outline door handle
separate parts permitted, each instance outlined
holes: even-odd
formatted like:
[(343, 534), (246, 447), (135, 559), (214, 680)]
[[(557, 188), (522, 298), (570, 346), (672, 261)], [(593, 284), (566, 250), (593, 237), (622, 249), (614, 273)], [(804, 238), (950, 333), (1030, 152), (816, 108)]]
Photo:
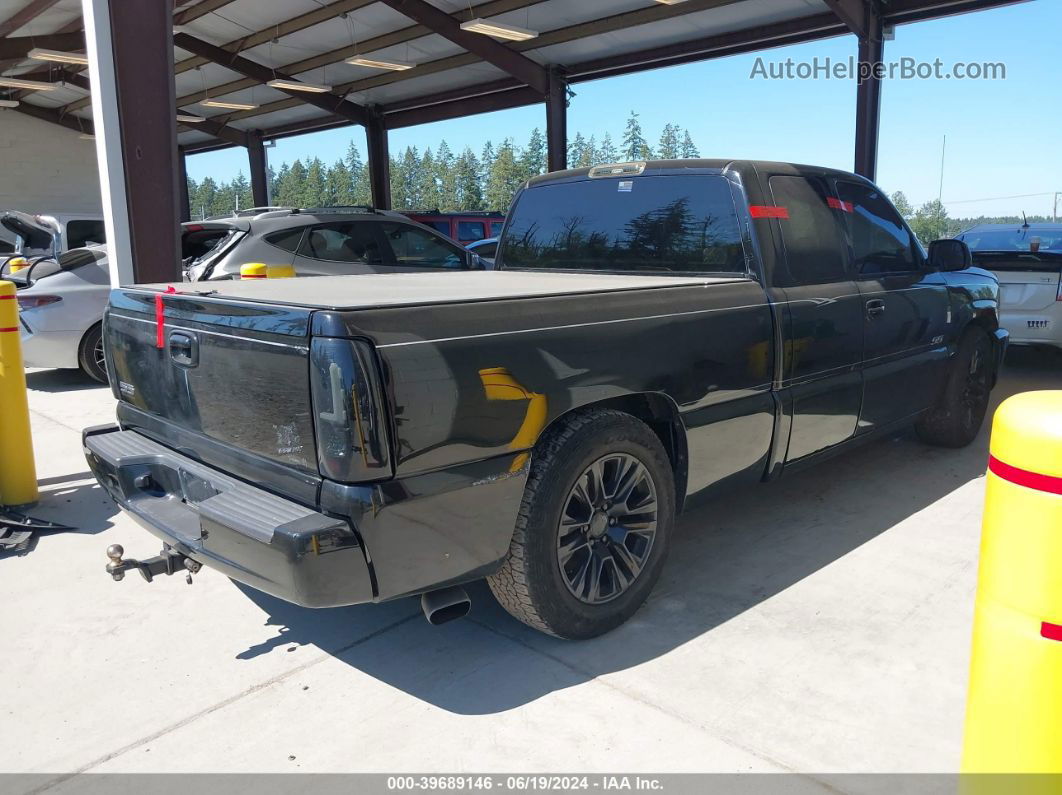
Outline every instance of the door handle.
[(866, 312), (868, 319), (876, 317), (884, 314), (886, 307), (885, 301), (882, 299), (872, 299), (866, 302)]
[(195, 367), (198, 362), (198, 342), (194, 335), (178, 331), (172, 331), (169, 338), (169, 349), (171, 358), (175, 364), (184, 367)]

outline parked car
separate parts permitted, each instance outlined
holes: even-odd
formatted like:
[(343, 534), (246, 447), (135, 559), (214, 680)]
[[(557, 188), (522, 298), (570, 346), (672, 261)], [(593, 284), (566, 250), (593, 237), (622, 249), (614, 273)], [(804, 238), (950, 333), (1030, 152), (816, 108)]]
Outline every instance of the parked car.
[(136, 567), (157, 574), (208, 567), (301, 606), (334, 606), (421, 594), (425, 615), (437, 624), (469, 609), (462, 583), (485, 576), (499, 602), (520, 621), (566, 639), (596, 636), (626, 621), (647, 597), (664, 564), (677, 512), (741, 483), (766, 481), (912, 423), (931, 445), (968, 445), (981, 427), (1008, 335), (997, 323), (997, 279), (972, 264), (962, 241), (936, 241), (927, 255), (882, 191), (861, 177), (834, 170), (765, 162), (689, 160), (614, 165), (557, 172), (533, 179), (516, 195), (497, 257), (500, 270), (212, 284), (208, 299), (181, 284), (121, 288), (110, 296), (105, 344), (120, 425), (88, 429), (84, 441), (91, 470), (118, 503), (167, 545), (158, 558), (126, 562), (121, 549), (110, 549), (112, 576)]
[(1018, 345), (1043, 345), (1062, 347), (1062, 224), (1048, 223), (1024, 224), (985, 224), (976, 226), (956, 236), (969, 246), (976, 264), (994, 273), (1000, 282), (1000, 324), (1011, 332), (1011, 342)]
[(14, 238), (13, 255), (23, 256), (29, 259), (44, 256), (56, 256), (68, 250), (105, 243), (105, 229), (102, 214), (75, 213), (32, 214), (11, 210), (0, 213), (0, 223)]
[(190, 281), (238, 278), (241, 265), (254, 262), (278, 265), (293, 265), (298, 276), (308, 276), (447, 269), (458, 270), (484, 267), (479, 260), (444, 236), (397, 213), (362, 208), (271, 209), (254, 215), (185, 223), (182, 228), (182, 254), (186, 277)]
[(490, 237), (500, 236), (505, 218), (501, 212), (491, 211), (474, 211), (440, 212), (435, 209), (425, 211), (408, 211), (403, 213), (414, 220), (424, 224), (465, 245)]
[(466, 245), (467, 249), (479, 255), (487, 265), (493, 265), (497, 250), (499, 238), (495, 237), (491, 237)]
[(66, 251), (54, 259), (49, 258), (38, 261), (30, 268), (4, 276), (16, 284), (16, 295), (20, 310), (21, 342), (24, 364), (29, 367), (56, 368), (78, 368), (97, 381), (107, 382), (101, 334), (102, 321), (110, 286), (106, 248), (102, 247), (87, 247)]

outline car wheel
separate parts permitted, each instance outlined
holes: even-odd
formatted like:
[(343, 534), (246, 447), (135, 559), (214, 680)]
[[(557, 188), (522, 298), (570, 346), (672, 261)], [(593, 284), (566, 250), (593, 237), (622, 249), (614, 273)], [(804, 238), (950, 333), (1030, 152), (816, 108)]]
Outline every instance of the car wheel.
[(102, 324), (96, 324), (88, 330), (82, 339), (79, 349), (79, 360), (80, 368), (91, 378), (102, 383), (107, 383), (108, 379), (106, 371), (102, 335)]
[(675, 515), (675, 488), (671, 464), (659, 439), (647, 425), (627, 414), (612, 410), (576, 412), (545, 436), (533, 451), (528, 481), (507, 558), (499, 571), (487, 579), (493, 594), (507, 611), (528, 625), (561, 638), (582, 639), (598, 636), (627, 621), (647, 598), (664, 565)]
[(936, 405), (917, 421), (916, 430), (922, 441), (937, 446), (957, 448), (967, 446), (975, 439), (982, 425), (989, 403), (992, 380), (992, 345), (988, 336), (981, 328), (969, 328), (961, 338), (958, 351), (949, 371), (944, 389)]

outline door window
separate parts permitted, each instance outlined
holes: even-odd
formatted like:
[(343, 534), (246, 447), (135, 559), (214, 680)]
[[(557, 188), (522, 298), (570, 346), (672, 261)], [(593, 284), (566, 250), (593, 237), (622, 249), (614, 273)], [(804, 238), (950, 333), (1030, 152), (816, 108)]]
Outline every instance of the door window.
[(463, 243), (484, 239), (486, 237), (483, 222), (478, 222), (460, 221), (458, 224), (458, 240)]
[(491, 229), (490, 236), (496, 237), (500, 236), (504, 225), (504, 221), (492, 221), (490, 225)]
[(304, 229), (302, 226), (297, 228), (280, 231), (266, 235), (264, 239), (269, 243), (287, 252), (294, 253), (298, 248), (301, 241)]
[(103, 220), (72, 220), (67, 225), (67, 248), (78, 248), (93, 244), (100, 244), (105, 243), (105, 226)]
[(374, 222), (362, 221), (354, 221), (328, 224), (312, 227), (303, 238), (298, 250), (298, 255), (307, 258), (335, 262), (366, 264), (378, 264), (382, 262), (381, 244), (376, 231)]
[(466, 262), (464, 250), (436, 235), (415, 226), (398, 223), (385, 223), (381, 225), (386, 239), (392, 250), (394, 264), (413, 267), (464, 268)]
[(843, 253), (844, 245), (839, 227), (833, 215), (824, 181), (817, 178), (778, 175), (770, 177), (769, 184), (776, 205), (786, 211), (787, 217), (779, 220), (788, 268), (775, 275), (775, 282), (781, 287), (839, 282), (848, 280)]
[(898, 213), (879, 190), (869, 185), (847, 182), (837, 182), (839, 201), (833, 203), (843, 216), (847, 227), (853, 254), (853, 264), (857, 275), (865, 276), (916, 271), (920, 266), (920, 260), (916, 258), (914, 240)]

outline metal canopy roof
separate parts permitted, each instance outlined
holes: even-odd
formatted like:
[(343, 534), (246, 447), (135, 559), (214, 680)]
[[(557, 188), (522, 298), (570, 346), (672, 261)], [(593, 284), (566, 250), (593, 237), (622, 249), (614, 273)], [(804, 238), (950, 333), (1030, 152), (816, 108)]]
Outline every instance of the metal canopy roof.
[[(554, 67), (572, 82), (844, 34), (856, 29), (864, 0), (686, 0), (671, 5), (653, 0), (490, 0), (472, 3), (446, 0), (176, 0), (174, 12), (177, 112), (206, 117), (205, 123), (179, 125), (179, 143), (187, 153), (242, 143), (248, 131), (259, 131), (268, 138), (351, 124), (366, 107), (381, 112), (388, 129), (544, 101), (544, 93), (536, 75)], [(56, 83), (54, 91), (10, 91), (24, 113), (87, 132), (93, 129), (86, 68), (45, 63), (24, 58), (30, 45), (66, 51), (84, 51), (80, 0), (0, 0), (0, 74)], [(1014, 3), (1022, 0), (883, 0), (877, 5), (886, 24), (896, 24)], [(498, 41), (479, 34), (447, 35), (448, 28), (478, 16), (539, 32), (529, 41)], [(332, 86), (327, 94), (287, 93), (263, 85), (273, 75)], [(355, 55), (418, 64), (407, 71), (386, 71), (344, 63)], [(254, 104), (253, 110), (217, 110), (197, 104), (205, 98)]]

